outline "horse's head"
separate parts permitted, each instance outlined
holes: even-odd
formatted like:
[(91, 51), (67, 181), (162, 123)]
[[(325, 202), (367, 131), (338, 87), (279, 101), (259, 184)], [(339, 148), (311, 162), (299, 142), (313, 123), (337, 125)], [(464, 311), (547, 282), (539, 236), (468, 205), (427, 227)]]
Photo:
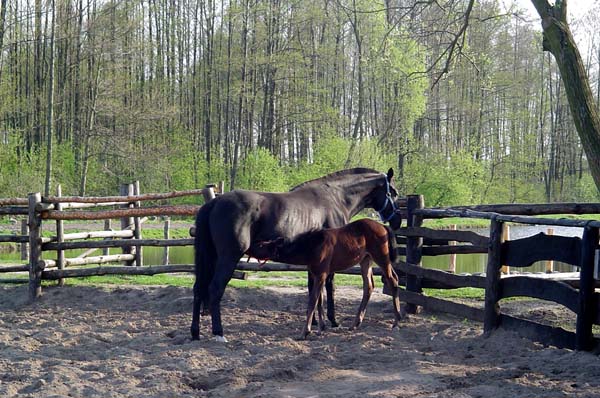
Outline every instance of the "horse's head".
[(372, 194), (371, 201), (372, 206), (378, 213), (382, 222), (388, 222), (390, 226), (393, 230), (400, 228), (402, 222), (402, 218), (399, 210), (396, 204), (396, 199), (398, 195), (397, 191), (393, 185), (393, 178), (394, 172), (391, 167), (383, 177)]

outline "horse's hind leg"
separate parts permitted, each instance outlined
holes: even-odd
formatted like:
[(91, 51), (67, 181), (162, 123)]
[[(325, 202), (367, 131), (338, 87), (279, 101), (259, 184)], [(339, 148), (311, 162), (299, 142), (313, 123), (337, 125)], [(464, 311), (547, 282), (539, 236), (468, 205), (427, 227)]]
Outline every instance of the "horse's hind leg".
[(358, 327), (363, 321), (366, 310), (367, 305), (371, 295), (374, 288), (372, 272), (372, 268), (370, 266), (371, 259), (367, 256), (360, 263), (363, 282), (363, 295), (355, 320), (351, 329), (352, 330)]
[(200, 335), (200, 329), (199, 325), (200, 319), (200, 315), (202, 303), (202, 299), (200, 291), (200, 282), (197, 277), (193, 289), (194, 296), (193, 305), (192, 317), (191, 334), (193, 340), (198, 340)]
[(209, 308), (208, 285), (212, 276), (197, 277), (193, 287), (193, 292), (194, 296), (193, 303), (192, 320), (191, 329), (192, 340), (198, 340), (200, 336), (200, 315), (205, 316), (210, 312)]
[(225, 342), (227, 341), (223, 336), (223, 330), (221, 316), (221, 310), (220, 305), (226, 286), (231, 279), (236, 266), (242, 254), (236, 259), (231, 258), (224, 260), (219, 259), (216, 265), (215, 272), (209, 286), (209, 290), (210, 308), (212, 324), (212, 333), (215, 337), (217, 341)]

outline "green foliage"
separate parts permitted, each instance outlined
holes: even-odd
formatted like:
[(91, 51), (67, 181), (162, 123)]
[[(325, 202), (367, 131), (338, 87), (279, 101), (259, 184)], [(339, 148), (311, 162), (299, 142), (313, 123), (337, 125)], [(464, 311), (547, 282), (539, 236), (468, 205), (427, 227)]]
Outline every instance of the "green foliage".
[(240, 173), (238, 186), (241, 188), (263, 191), (272, 191), (279, 192), (284, 191), (288, 188), (283, 170), (279, 163), (279, 160), (266, 149), (262, 148), (257, 148), (247, 155), (241, 167), (242, 172)]
[(484, 189), (485, 170), (481, 162), (476, 162), (469, 153), (455, 153), (447, 159), (444, 155), (436, 154), (429, 155), (422, 158), (413, 157), (406, 168), (405, 174), (407, 179), (406, 183), (410, 192), (417, 192), (425, 196), (427, 206), (455, 205), (480, 203)]

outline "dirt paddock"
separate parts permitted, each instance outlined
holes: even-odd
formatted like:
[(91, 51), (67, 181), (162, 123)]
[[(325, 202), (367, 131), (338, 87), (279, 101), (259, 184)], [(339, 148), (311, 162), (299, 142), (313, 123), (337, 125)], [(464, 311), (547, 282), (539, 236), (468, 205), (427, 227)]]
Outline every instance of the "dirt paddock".
[(593, 354), (545, 347), (501, 330), (488, 339), (481, 336), (482, 325), (440, 314), (422, 313), (412, 317), (397, 330), (392, 330), (391, 302), (387, 296), (375, 292), (362, 327), (353, 333), (348, 329), (361, 296), (357, 288), (338, 287), (338, 309), (343, 326), (311, 337), (306, 341), (295, 340), (301, 331), (306, 295), (301, 288), (227, 289), (223, 308), (224, 324), (229, 343), (219, 344), (208, 339), (209, 321), (203, 318), (201, 341), (190, 341), (191, 289), (171, 287), (80, 287), (46, 288), (42, 300), (34, 305), (26, 305), (27, 287), (0, 287), (0, 397), (366, 397), (600, 397), (600, 358)]

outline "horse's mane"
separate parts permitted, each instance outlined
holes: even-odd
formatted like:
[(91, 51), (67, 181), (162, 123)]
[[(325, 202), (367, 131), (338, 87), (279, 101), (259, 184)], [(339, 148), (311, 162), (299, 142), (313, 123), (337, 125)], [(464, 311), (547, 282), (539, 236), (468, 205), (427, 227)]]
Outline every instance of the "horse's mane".
[(331, 173), (322, 177), (307, 181), (293, 187), (289, 191), (294, 191), (300, 188), (307, 187), (305, 186), (321, 183), (325, 181), (329, 181), (334, 180), (347, 175), (354, 174), (364, 174), (369, 173), (382, 174), (378, 171), (373, 169), (361, 167), (347, 169)]

